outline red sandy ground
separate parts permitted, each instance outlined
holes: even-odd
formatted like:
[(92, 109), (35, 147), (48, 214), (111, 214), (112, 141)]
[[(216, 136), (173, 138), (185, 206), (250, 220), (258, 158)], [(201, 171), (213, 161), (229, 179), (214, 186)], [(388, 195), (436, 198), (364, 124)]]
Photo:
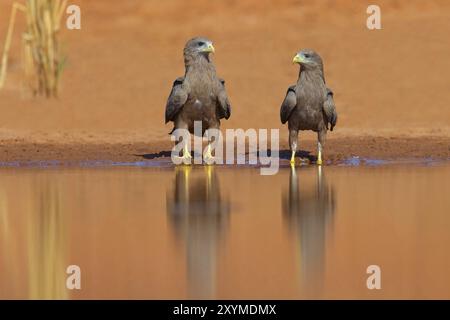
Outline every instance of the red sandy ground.
[[(450, 40), (450, 1), (376, 1), (382, 10), (382, 31), (369, 31), (366, 27), (366, 8), (372, 1), (309, 1), (281, 0), (277, 1), (235, 0), (222, 1), (200, 0), (192, 1), (126, 0), (72, 0), (82, 8), (82, 31), (63, 31), (61, 38), (69, 63), (63, 75), (62, 92), (57, 100), (33, 98), (24, 90), (20, 59), (20, 35), (23, 30), (24, 18), (18, 18), (6, 87), (0, 93), (0, 161), (108, 159), (113, 160), (139, 160), (138, 155), (170, 150), (171, 143), (167, 134), (172, 127), (164, 124), (164, 106), (174, 78), (183, 74), (182, 49), (186, 40), (196, 35), (204, 35), (214, 40), (216, 50), (215, 61), (218, 72), (226, 81), (233, 108), (232, 119), (223, 123), (223, 128), (281, 128), (282, 147), (286, 148), (287, 129), (279, 123), (279, 107), (288, 86), (296, 81), (299, 69), (290, 62), (300, 48), (314, 48), (324, 59), (327, 83), (334, 90), (339, 116), (338, 127), (329, 136), (326, 152), (328, 159), (337, 160), (354, 155), (384, 158), (427, 157), (450, 158)], [(2, 47), (12, 1), (0, 0), (0, 43)], [(302, 134), (302, 149), (314, 151), (314, 134)]]

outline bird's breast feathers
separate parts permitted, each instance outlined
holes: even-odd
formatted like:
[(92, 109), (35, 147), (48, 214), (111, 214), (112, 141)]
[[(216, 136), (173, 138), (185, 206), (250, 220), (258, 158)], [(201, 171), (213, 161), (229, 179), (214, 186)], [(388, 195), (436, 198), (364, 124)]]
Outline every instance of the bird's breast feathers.
[(203, 105), (203, 104), (199, 99), (195, 99), (194, 103), (193, 104), (194, 108), (199, 109), (201, 109)]
[(318, 87), (313, 87), (299, 86), (301, 87), (296, 90), (298, 105), (300, 106), (304, 106), (309, 105), (313, 107), (319, 107), (321, 108), (326, 98), (326, 92), (324, 88)]

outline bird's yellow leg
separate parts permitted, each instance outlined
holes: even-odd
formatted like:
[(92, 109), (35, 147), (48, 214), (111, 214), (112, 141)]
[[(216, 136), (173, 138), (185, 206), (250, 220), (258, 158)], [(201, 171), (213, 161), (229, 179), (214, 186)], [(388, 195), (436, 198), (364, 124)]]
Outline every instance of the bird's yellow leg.
[(291, 159), (290, 160), (290, 164), (293, 165), (295, 164), (295, 156), (296, 152), (294, 151), (292, 151)]
[(183, 161), (184, 164), (191, 164), (192, 157), (188, 149), (187, 143), (183, 148), (183, 156), (181, 157)]
[(209, 165), (214, 163), (211, 163), (214, 161), (214, 157), (212, 155), (211, 150), (211, 146), (212, 145), (208, 144), (207, 149), (204, 156), (205, 163)]
[(317, 161), (317, 165), (322, 165), (322, 146), (320, 142), (318, 142), (318, 152)]

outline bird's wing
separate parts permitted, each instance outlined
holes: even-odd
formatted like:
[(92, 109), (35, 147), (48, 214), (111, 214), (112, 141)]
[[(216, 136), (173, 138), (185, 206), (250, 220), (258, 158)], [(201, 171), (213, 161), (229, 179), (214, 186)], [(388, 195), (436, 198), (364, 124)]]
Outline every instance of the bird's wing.
[(174, 81), (172, 89), (169, 97), (167, 101), (165, 113), (165, 122), (173, 121), (178, 113), (186, 102), (188, 97), (188, 93), (186, 89), (183, 85), (184, 77), (179, 77)]
[(225, 87), (225, 82), (223, 79), (219, 79), (221, 86), (220, 86), (217, 98), (218, 104), (218, 111), (219, 119), (226, 118), (224, 119), (229, 119), (229, 118), (231, 114), (231, 105), (226, 92)]
[(324, 113), (326, 117), (327, 128), (328, 130), (328, 124), (330, 125), (330, 129), (332, 132), (337, 122), (337, 114), (336, 109), (333, 98), (333, 93), (331, 89), (327, 88), (327, 97), (324, 103), (323, 107)]
[(296, 106), (297, 104), (297, 99), (295, 89), (296, 85), (292, 85), (294, 86), (289, 87), (288, 92), (287, 90), (286, 96), (281, 106), (280, 112), (280, 116), (282, 124), (285, 124), (288, 120), (292, 112)]

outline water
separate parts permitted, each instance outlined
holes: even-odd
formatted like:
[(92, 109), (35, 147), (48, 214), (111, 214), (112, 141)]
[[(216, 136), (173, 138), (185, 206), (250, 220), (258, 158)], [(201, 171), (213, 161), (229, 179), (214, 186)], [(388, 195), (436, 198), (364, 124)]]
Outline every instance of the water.
[[(415, 164), (351, 166), (299, 167), (295, 171), (284, 167), (276, 176), (260, 176), (257, 168), (198, 167), (156, 168), (147, 166), (78, 168), (74, 167), (0, 168), (0, 298), (89, 299), (98, 298), (153, 299), (216, 298), (222, 299), (385, 298), (450, 298), (450, 164), (442, 163), (431, 166)], [(77, 264), (82, 269), (81, 290), (66, 290), (66, 267)], [(382, 290), (368, 290), (366, 285), (368, 265), (380, 265)]]

